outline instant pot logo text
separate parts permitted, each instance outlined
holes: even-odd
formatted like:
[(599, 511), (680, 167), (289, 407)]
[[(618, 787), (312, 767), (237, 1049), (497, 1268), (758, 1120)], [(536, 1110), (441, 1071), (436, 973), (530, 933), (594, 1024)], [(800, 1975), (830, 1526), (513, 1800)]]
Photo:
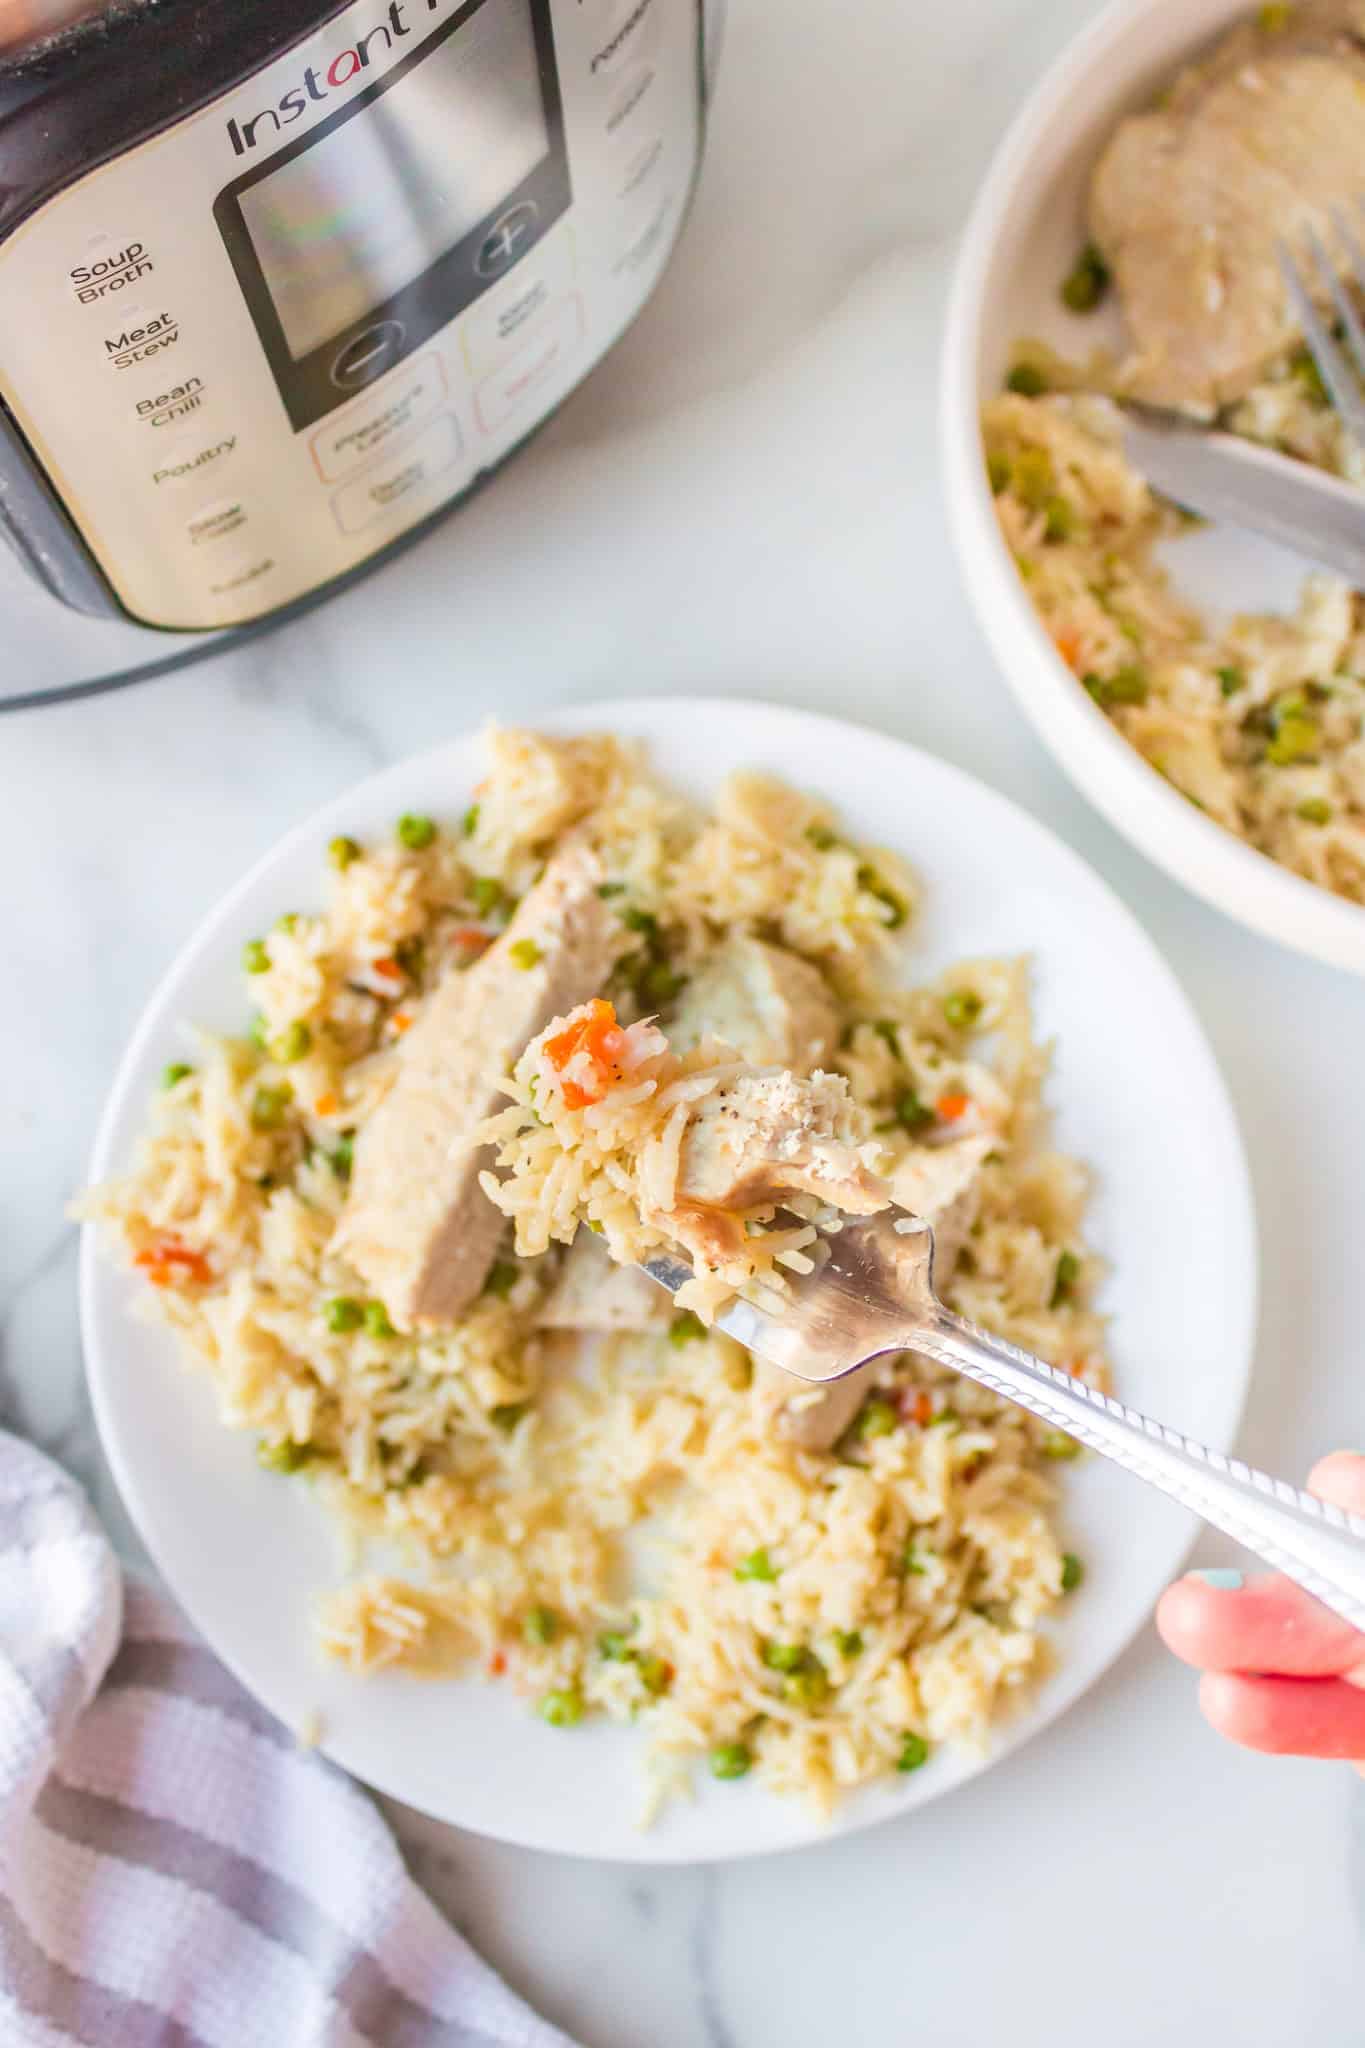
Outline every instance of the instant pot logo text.
[(225, 125), (235, 153), (240, 156), (250, 153), (264, 136), (265, 141), (306, 114), (310, 103), (324, 101), (363, 75), (376, 60), (381, 64), (395, 44), (413, 33), (413, 23), (405, 18), (410, 10), (434, 14), (444, 11), (450, 0), (390, 0), (385, 18), (333, 57), (322, 71), (311, 64), (304, 69), (301, 81), (282, 94), (276, 103), (241, 121), (230, 117)]

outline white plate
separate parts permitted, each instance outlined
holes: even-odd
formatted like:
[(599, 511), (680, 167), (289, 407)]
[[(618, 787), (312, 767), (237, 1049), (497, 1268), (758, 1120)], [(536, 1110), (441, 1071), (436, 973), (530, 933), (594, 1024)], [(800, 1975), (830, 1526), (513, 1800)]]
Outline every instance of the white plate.
[[(928, 974), (962, 954), (1032, 952), (1040, 1030), (1058, 1041), (1054, 1084), (1058, 1141), (1098, 1170), (1091, 1234), (1115, 1268), (1105, 1293), (1123, 1395), (1217, 1447), (1229, 1444), (1247, 1389), (1258, 1269), (1250, 1189), (1240, 1139), (1218, 1070), (1187, 1001), (1145, 934), (1102, 882), (1040, 824), (950, 766), (874, 732), (761, 704), (677, 699), (586, 706), (540, 718), (549, 730), (609, 729), (645, 738), (661, 771), (702, 797), (734, 766), (759, 766), (831, 797), (858, 834), (896, 846), (924, 879), (926, 904), (911, 971)], [(648, 1833), (636, 1828), (640, 1732), (603, 1724), (553, 1731), (499, 1685), (353, 1677), (313, 1649), (312, 1603), (342, 1575), (332, 1527), (306, 1485), (287, 1485), (256, 1467), (251, 1439), (217, 1424), (209, 1380), (179, 1364), (170, 1334), (132, 1315), (138, 1283), (112, 1267), (87, 1229), (82, 1262), (83, 1329), (95, 1414), (125, 1501), (157, 1565), (196, 1626), (250, 1689), (290, 1726), (320, 1709), (327, 1753), (363, 1779), (433, 1815), (504, 1839), (556, 1851), (652, 1862), (731, 1858), (818, 1840), (823, 1824), (755, 1786), (699, 1780), (698, 1802), (675, 1807)], [(271, 851), (211, 915), (157, 990), (125, 1056), (98, 1136), (92, 1172), (102, 1178), (126, 1162), (163, 1063), (180, 1050), (181, 1019), (240, 1029), (244, 998), (238, 963), (242, 943), (287, 908), (319, 900), (328, 840), (339, 831), (378, 836), (407, 809), (458, 818), (480, 771), (480, 742), (471, 736), (382, 772), (325, 808)], [(1095, 1679), (1138, 1630), (1192, 1535), (1187, 1515), (1097, 1463), (1067, 1477), (1068, 1544), (1086, 1558), (1087, 1578), (1056, 1626), (1061, 1668), (993, 1745), (996, 1758), (1054, 1717)], [(918, 1773), (850, 1801), (832, 1825), (843, 1831), (924, 1803), (982, 1768), (980, 1761), (944, 1752)]]
[[(1116, 311), (1072, 317), (1059, 304), (1058, 289), (1084, 239), (1084, 198), (1093, 164), (1123, 113), (1146, 102), (1201, 45), (1253, 9), (1249, 0), (1121, 0), (1063, 53), (1026, 105), (1001, 145), (971, 217), (960, 254), (946, 328), (942, 377), (943, 452), (950, 514), (967, 589), (1004, 674), (1040, 735), (1081, 791), (1146, 855), (1199, 895), (1257, 931), (1329, 963), (1365, 974), (1365, 910), (1289, 872), (1201, 814), (1156, 773), (1081, 690), (1042, 626), (1001, 536), (985, 472), (979, 423), (980, 406), (996, 393), (1021, 338), (1039, 338), (1080, 359), (1099, 341), (1117, 341), (1121, 331)], [(1231, 613), (1287, 603), (1309, 566), (1255, 538), (1227, 528), (1180, 543), (1164, 557), (1198, 603), (1211, 613)]]

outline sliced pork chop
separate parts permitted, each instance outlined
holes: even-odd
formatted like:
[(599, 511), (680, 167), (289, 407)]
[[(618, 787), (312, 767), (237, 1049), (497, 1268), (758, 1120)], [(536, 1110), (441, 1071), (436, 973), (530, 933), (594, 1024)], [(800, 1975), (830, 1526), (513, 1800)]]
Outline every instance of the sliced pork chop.
[(672, 1207), (649, 1216), (695, 1255), (716, 1266), (739, 1254), (745, 1242), (745, 1212), (773, 1207), (789, 1194), (804, 1193), (853, 1214), (871, 1214), (890, 1205), (887, 1190), (862, 1161), (853, 1122), (853, 1106), (843, 1077), (818, 1071), (807, 1080), (787, 1072), (743, 1074), (701, 1100), (682, 1137)]
[(1089, 201), (1089, 231), (1113, 272), (1133, 350), (1123, 372), (1124, 388), (1147, 401), (1207, 414), (1243, 395), (1300, 337), (1277, 266), (1276, 245), (1281, 237), (1297, 243), (1310, 224), (1333, 246), (1327, 209), (1339, 204), (1350, 216), (1365, 185), (1365, 0), (1307, 0), (1279, 28), (1243, 24), (1182, 78), (1164, 106), (1121, 121), (1095, 171)]
[[(604, 984), (630, 937), (597, 891), (603, 876), (595, 856), (581, 845), (558, 854), (522, 901), (507, 929), (470, 970), (449, 972), (438, 985), (403, 1044), (397, 1078), (357, 1140), (350, 1196), (332, 1241), (401, 1328), (450, 1323), (478, 1296), (494, 1257), (505, 1219), (478, 1187), (478, 1173), (491, 1156), (472, 1141), (475, 1130), (501, 1103), (499, 1084), (531, 1038), (551, 1020), (593, 995)], [(530, 966), (519, 965), (513, 951), (529, 940), (540, 951)]]
[(786, 949), (741, 935), (725, 942), (694, 974), (668, 1028), (669, 1041), (679, 1053), (692, 1049), (710, 1035), (734, 1047), (749, 1065), (782, 1067), (806, 1075), (831, 1055), (839, 1039), (839, 1013), (824, 979), (814, 966)]
[[(998, 1140), (989, 1133), (970, 1136), (938, 1147), (917, 1147), (905, 1155), (890, 1172), (887, 1181), (894, 1205), (930, 1224), (935, 1234), (935, 1282), (940, 1286), (950, 1279), (980, 1208), (980, 1168)], [(771, 1365), (756, 1360), (755, 1399), (785, 1440), (809, 1451), (828, 1451), (853, 1421), (873, 1385), (876, 1365), (866, 1366), (823, 1389), (793, 1387), (792, 1376)]]
[(616, 1264), (593, 1233), (581, 1227), (537, 1316), (538, 1327), (605, 1334), (654, 1331), (668, 1324), (671, 1317), (670, 1296), (636, 1267)]

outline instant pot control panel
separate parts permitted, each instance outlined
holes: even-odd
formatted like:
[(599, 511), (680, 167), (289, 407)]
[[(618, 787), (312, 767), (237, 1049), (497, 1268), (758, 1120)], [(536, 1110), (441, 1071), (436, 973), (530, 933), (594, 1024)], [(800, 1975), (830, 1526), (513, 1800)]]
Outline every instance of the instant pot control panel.
[(283, 606), (359, 564), (474, 484), (554, 409), (641, 308), (669, 256), (700, 157), (698, 14), (694, 0), (360, 0), (199, 113), (70, 185), (0, 243), (0, 300), (8, 310), (0, 393), (125, 609), (146, 623), (186, 629), (234, 625)]

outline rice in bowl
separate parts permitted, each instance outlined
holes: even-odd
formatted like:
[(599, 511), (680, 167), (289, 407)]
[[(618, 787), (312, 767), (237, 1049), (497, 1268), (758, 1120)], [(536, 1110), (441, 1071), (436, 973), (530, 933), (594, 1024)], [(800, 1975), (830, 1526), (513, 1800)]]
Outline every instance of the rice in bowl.
[(695, 1763), (830, 1807), (842, 1790), (923, 1762), (937, 1742), (979, 1742), (1046, 1661), (1041, 1623), (1080, 1574), (1056, 1533), (1055, 1482), (1074, 1445), (909, 1354), (881, 1363), (834, 1442), (812, 1442), (796, 1383), (782, 1384), (690, 1313), (669, 1321), (662, 1294), (630, 1329), (585, 1336), (561, 1312), (565, 1273), (586, 1240), (517, 1257), (510, 1228), (476, 1300), (444, 1329), (392, 1314), (335, 1248), (355, 1161), (437, 988), (500, 945), (513, 905), (567, 841), (588, 845), (628, 941), (606, 990), (626, 1028), (653, 1015), (672, 1034), (726, 949), (756, 949), (766, 969), (808, 976), (837, 1027), (820, 1063), (844, 1084), (855, 1136), (914, 1184), (955, 1155), (972, 1176), (949, 1299), (958, 1310), (1098, 1383), (1106, 1377), (1103, 1328), (1089, 1301), (1098, 1271), (1083, 1242), (1084, 1171), (1046, 1149), (1041, 1093), (1046, 1059), (1031, 1037), (1024, 963), (972, 960), (926, 987), (903, 986), (897, 961), (915, 890), (892, 856), (852, 846), (819, 803), (756, 777), (736, 778), (708, 815), (656, 784), (635, 752), (616, 742), (494, 733), (488, 776), (463, 819), (405, 819), (388, 845), (337, 844), (326, 908), (290, 913), (245, 958), (258, 1018), (241, 1038), (204, 1038), (192, 1072), (171, 1071), (131, 1171), (82, 1204), (151, 1282), (145, 1301), (211, 1376), (224, 1421), (255, 1436), (264, 1462), (306, 1479), (376, 1556), (326, 1604), (320, 1639), (355, 1669), (482, 1670), (566, 1728), (593, 1712), (640, 1722), (656, 1789), (670, 1789)]

